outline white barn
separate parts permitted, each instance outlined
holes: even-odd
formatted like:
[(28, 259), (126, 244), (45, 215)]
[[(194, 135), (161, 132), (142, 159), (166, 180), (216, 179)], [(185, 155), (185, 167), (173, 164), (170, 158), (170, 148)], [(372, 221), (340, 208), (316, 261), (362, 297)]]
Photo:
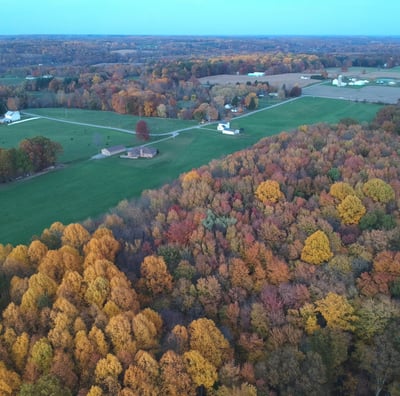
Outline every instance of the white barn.
[(122, 145), (118, 145), (116, 146), (111, 147), (107, 148), (103, 148), (101, 151), (101, 155), (102, 154), (105, 156), (112, 156), (123, 152), (126, 151), (126, 147)]

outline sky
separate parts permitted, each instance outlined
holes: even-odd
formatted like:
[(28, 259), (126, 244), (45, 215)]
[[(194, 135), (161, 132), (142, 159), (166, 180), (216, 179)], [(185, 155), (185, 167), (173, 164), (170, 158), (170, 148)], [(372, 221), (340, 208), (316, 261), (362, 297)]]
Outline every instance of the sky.
[(255, 35), (259, 36), (282, 35), (349, 35), (400, 36), (400, 0), (387, 0), (380, 2), (376, 0), (191, 0), (43, 0), (39, 1), (19, 0), (16, 7), (2, 7), (3, 13), (0, 23), (0, 35), (41, 34), (107, 34), (126, 35), (197, 35), (206, 36)]

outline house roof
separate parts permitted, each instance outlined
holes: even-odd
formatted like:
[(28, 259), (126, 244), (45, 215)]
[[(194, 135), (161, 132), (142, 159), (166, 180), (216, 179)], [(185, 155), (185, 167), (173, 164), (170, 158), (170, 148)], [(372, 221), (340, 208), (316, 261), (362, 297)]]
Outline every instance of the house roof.
[(142, 155), (153, 155), (153, 156), (157, 154), (157, 149), (153, 147), (146, 146), (144, 147), (135, 147), (128, 151), (128, 155), (138, 157)]
[(5, 113), (5, 117), (12, 117), (15, 113), (15, 115), (19, 115), (19, 111), (8, 111)]
[(118, 153), (125, 150), (126, 149), (125, 146), (121, 145), (115, 145), (117, 146), (108, 147), (103, 149), (103, 150), (107, 150), (110, 153)]

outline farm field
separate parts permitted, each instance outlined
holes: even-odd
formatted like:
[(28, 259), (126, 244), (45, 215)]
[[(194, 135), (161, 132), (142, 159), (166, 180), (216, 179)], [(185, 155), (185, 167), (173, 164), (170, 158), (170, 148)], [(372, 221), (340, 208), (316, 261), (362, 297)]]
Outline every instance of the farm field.
[[(38, 235), (55, 221), (60, 221), (66, 224), (79, 221), (105, 213), (124, 199), (138, 198), (143, 190), (156, 188), (177, 178), (180, 174), (236, 151), (250, 146), (264, 137), (293, 129), (300, 125), (321, 122), (334, 123), (349, 116), (360, 121), (370, 121), (381, 106), (345, 101), (305, 97), (295, 101), (233, 120), (232, 128), (244, 128), (244, 133), (237, 136), (226, 136), (217, 132), (215, 123), (199, 127), (193, 122), (154, 118), (146, 120), (152, 133), (172, 132), (193, 125), (192, 129), (181, 133), (175, 138), (156, 143), (155, 146), (161, 153), (152, 160), (125, 160), (117, 157), (98, 160), (88, 159), (107, 144), (111, 146), (116, 144), (139, 145), (137, 139), (132, 135), (109, 130), (69, 124), (43, 119), (34, 120), (20, 124), (0, 127), (0, 146), (12, 147), (25, 137), (39, 134), (60, 142), (64, 147), (64, 154), (59, 160), (67, 165), (62, 168), (34, 178), (0, 186), (0, 243), (27, 243), (34, 234)], [(51, 117), (128, 129), (133, 129), (137, 121), (136, 117), (92, 111), (53, 109), (30, 110)]]

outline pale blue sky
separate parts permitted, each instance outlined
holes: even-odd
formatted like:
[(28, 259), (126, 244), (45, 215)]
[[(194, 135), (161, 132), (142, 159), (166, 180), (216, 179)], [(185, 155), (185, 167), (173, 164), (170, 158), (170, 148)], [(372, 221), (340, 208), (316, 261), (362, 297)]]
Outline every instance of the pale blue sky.
[(0, 24), (0, 35), (35, 34), (109, 34), (144, 35), (366, 35), (400, 36), (400, 0), (372, 0), (228, 0), (43, 0), (39, 1), (19, 0), (8, 15), (7, 7), (2, 7), (3, 13)]

